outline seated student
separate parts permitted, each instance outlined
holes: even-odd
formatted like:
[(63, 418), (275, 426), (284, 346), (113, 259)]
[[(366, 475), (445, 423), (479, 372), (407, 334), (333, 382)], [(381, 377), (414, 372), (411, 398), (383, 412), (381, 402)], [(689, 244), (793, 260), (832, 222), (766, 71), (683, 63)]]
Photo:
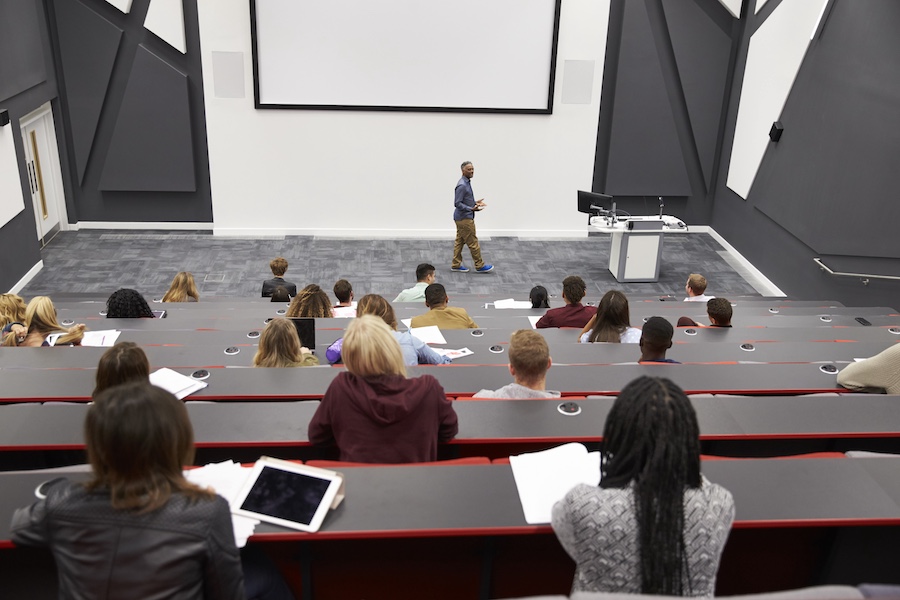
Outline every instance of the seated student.
[(428, 285), (425, 292), (425, 304), (430, 310), (422, 315), (411, 318), (411, 327), (414, 328), (435, 325), (442, 329), (454, 329), (477, 328), (478, 326), (463, 308), (447, 306), (449, 299), (443, 285), (435, 283)]
[(25, 323), (26, 304), (23, 298), (16, 294), (8, 293), (0, 294), (0, 325), (3, 337), (12, 332), (18, 338), (24, 339), (27, 334)]
[(879, 391), (883, 389), (887, 394), (900, 394), (900, 343), (896, 343), (877, 355), (858, 362), (851, 363), (839, 372), (837, 376), (837, 383), (846, 388), (856, 391)]
[(630, 326), (630, 317), (628, 301), (625, 295), (617, 290), (610, 290), (602, 298), (595, 314), (583, 329), (579, 339), (580, 343), (598, 342), (621, 343), (638, 343), (641, 335), (641, 330)]
[(144, 297), (134, 289), (122, 288), (112, 293), (107, 301), (107, 318), (153, 318), (154, 316), (152, 311)]
[(7, 334), (3, 342), (5, 346), (35, 347), (50, 346), (46, 338), (51, 334), (63, 333), (55, 342), (55, 346), (79, 345), (84, 335), (85, 324), (78, 324), (68, 328), (61, 326), (57, 321), (56, 310), (50, 298), (45, 296), (35, 296), (27, 305), (25, 315), (25, 327), (27, 334), (23, 337), (14, 333)]
[(46, 498), (14, 512), (10, 532), (15, 544), (48, 547), (53, 554), (58, 572), (60, 598), (200, 598), (241, 599), (245, 597), (240, 556), (236, 547), (228, 501), (187, 481), (182, 472), (183, 466), (194, 462), (193, 430), (184, 404), (165, 390), (143, 383), (131, 383), (107, 389), (98, 395), (89, 408), (84, 424), (85, 444), (94, 475), (87, 483), (60, 482), (49, 487)]
[[(370, 294), (363, 297), (358, 303), (357, 312), (358, 316), (369, 314), (379, 317), (390, 327), (401, 348), (405, 365), (412, 366), (419, 364), (451, 364), (451, 359), (436, 352), (424, 342), (412, 335), (409, 331), (401, 332), (397, 331), (397, 323), (394, 311), (390, 303), (380, 295)], [(326, 352), (326, 357), (330, 364), (341, 363), (343, 338), (342, 337), (329, 346)]]
[(163, 297), (161, 302), (195, 302), (199, 301), (199, 294), (193, 276), (190, 272), (179, 272), (174, 278), (169, 289)]
[(529, 298), (532, 304), (532, 308), (549, 308), (549, 294), (547, 290), (544, 286), (539, 285), (532, 288), (529, 294)]
[(271, 302), (277, 302), (288, 303), (291, 301), (291, 297), (289, 293), (287, 288), (283, 286), (278, 286), (272, 293), (271, 298)]
[[(733, 315), (733, 309), (730, 301), (724, 298), (713, 298), (707, 301), (707, 312), (711, 327), (732, 328), (731, 319)], [(679, 318), (677, 325), (679, 327), (704, 327), (689, 317), (684, 316)]]
[(435, 267), (427, 263), (422, 263), (417, 266), (416, 273), (417, 282), (413, 287), (402, 290), (393, 301), (396, 302), (420, 302), (425, 300), (425, 290), (427, 286), (435, 282)]
[(351, 318), (356, 316), (356, 309), (353, 300), (354, 296), (351, 283), (345, 279), (340, 279), (334, 284), (333, 291), (339, 303), (332, 307), (334, 316), (335, 317)]
[(133, 342), (119, 342), (107, 350), (101, 357), (97, 367), (95, 388), (92, 395), (94, 397), (108, 388), (131, 382), (149, 383), (150, 366), (148, 358), (142, 349)]
[(317, 284), (310, 284), (303, 288), (293, 299), (287, 310), (286, 317), (332, 318), (334, 317), (330, 301), (326, 293)]
[(641, 351), (640, 363), (664, 363), (681, 364), (677, 361), (666, 358), (666, 352), (672, 345), (672, 340), (674, 332), (672, 325), (662, 317), (654, 316), (649, 318), (643, 327), (639, 343)]
[(398, 463), (434, 461), (437, 457), (437, 444), (454, 438), (458, 430), (457, 415), (439, 382), (431, 374), (407, 379), (401, 350), (389, 327), (375, 315), (362, 315), (353, 320), (346, 329), (342, 350), (343, 360), (346, 367), (330, 384), (308, 427), (308, 440), (315, 445), (337, 445), (341, 460), (371, 463)]
[(536, 324), (536, 328), (584, 327), (596, 312), (596, 308), (582, 305), (580, 301), (584, 298), (586, 291), (586, 284), (580, 276), (568, 276), (563, 281), (562, 299), (566, 302), (565, 306), (548, 310)]
[(495, 391), (484, 389), (476, 393), (473, 397), (492, 398), (558, 398), (561, 394), (557, 391), (549, 391), (545, 389), (546, 374), (552, 364), (548, 346), (543, 336), (538, 332), (531, 330), (518, 330), (511, 335), (509, 345), (509, 370), (515, 381)]
[(734, 499), (729, 491), (701, 475), (699, 429), (695, 411), (684, 392), (670, 380), (645, 376), (628, 383), (615, 401), (605, 423), (601, 448), (601, 479), (598, 487), (579, 483), (552, 507), (552, 526), (562, 546), (577, 564), (571, 591), (678, 596), (713, 596), (719, 561), (735, 516)]
[(276, 287), (285, 287), (292, 298), (297, 295), (297, 291), (296, 284), (286, 281), (283, 277), (288, 267), (288, 263), (286, 259), (282, 257), (277, 257), (271, 261), (269, 265), (273, 275), (273, 278), (263, 282), (262, 287), (262, 297), (270, 297)]
[(292, 322), (284, 318), (273, 318), (263, 330), (259, 339), (258, 349), (253, 359), (253, 367), (268, 367), (272, 368), (314, 366), (321, 364), (318, 359), (308, 348), (302, 346), (296, 328)]
[(707, 287), (707, 281), (705, 277), (699, 274), (690, 274), (690, 275), (686, 283), (685, 289), (687, 296), (684, 301), (689, 302), (706, 302), (715, 296), (704, 295)]

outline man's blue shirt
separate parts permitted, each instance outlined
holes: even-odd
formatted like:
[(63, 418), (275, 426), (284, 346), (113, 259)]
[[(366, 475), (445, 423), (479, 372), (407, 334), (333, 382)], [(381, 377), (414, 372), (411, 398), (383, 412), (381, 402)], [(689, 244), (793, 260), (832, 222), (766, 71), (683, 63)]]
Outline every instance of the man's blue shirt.
[(455, 187), (455, 209), (453, 217), (455, 221), (466, 219), (474, 219), (474, 213), (475, 201), (470, 179), (463, 175)]

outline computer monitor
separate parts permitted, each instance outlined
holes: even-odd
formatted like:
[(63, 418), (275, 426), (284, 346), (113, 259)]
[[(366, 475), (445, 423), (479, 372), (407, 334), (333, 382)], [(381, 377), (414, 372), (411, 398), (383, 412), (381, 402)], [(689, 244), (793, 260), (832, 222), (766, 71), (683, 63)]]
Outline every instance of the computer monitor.
[(592, 214), (599, 214), (598, 209), (592, 209), (591, 206), (603, 206), (610, 207), (613, 199), (613, 197), (609, 195), (584, 191), (579, 190), (577, 199), (578, 211), (583, 213)]

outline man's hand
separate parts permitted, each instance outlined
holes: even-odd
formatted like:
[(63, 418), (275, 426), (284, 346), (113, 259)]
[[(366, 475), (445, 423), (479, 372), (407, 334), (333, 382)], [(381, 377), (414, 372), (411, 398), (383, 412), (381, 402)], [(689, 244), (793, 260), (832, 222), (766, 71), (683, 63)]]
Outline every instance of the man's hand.
[(474, 210), (479, 211), (484, 209), (487, 205), (484, 199), (479, 199), (481, 200), (476, 201), (475, 205)]

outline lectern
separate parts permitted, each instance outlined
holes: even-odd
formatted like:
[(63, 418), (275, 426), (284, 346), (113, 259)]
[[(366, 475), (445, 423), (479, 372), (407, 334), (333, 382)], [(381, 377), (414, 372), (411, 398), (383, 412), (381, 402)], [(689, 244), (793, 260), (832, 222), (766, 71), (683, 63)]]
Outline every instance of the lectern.
[(630, 220), (624, 222), (625, 228), (612, 230), (609, 269), (618, 282), (658, 282), (660, 260), (663, 243), (664, 219), (650, 219)]

